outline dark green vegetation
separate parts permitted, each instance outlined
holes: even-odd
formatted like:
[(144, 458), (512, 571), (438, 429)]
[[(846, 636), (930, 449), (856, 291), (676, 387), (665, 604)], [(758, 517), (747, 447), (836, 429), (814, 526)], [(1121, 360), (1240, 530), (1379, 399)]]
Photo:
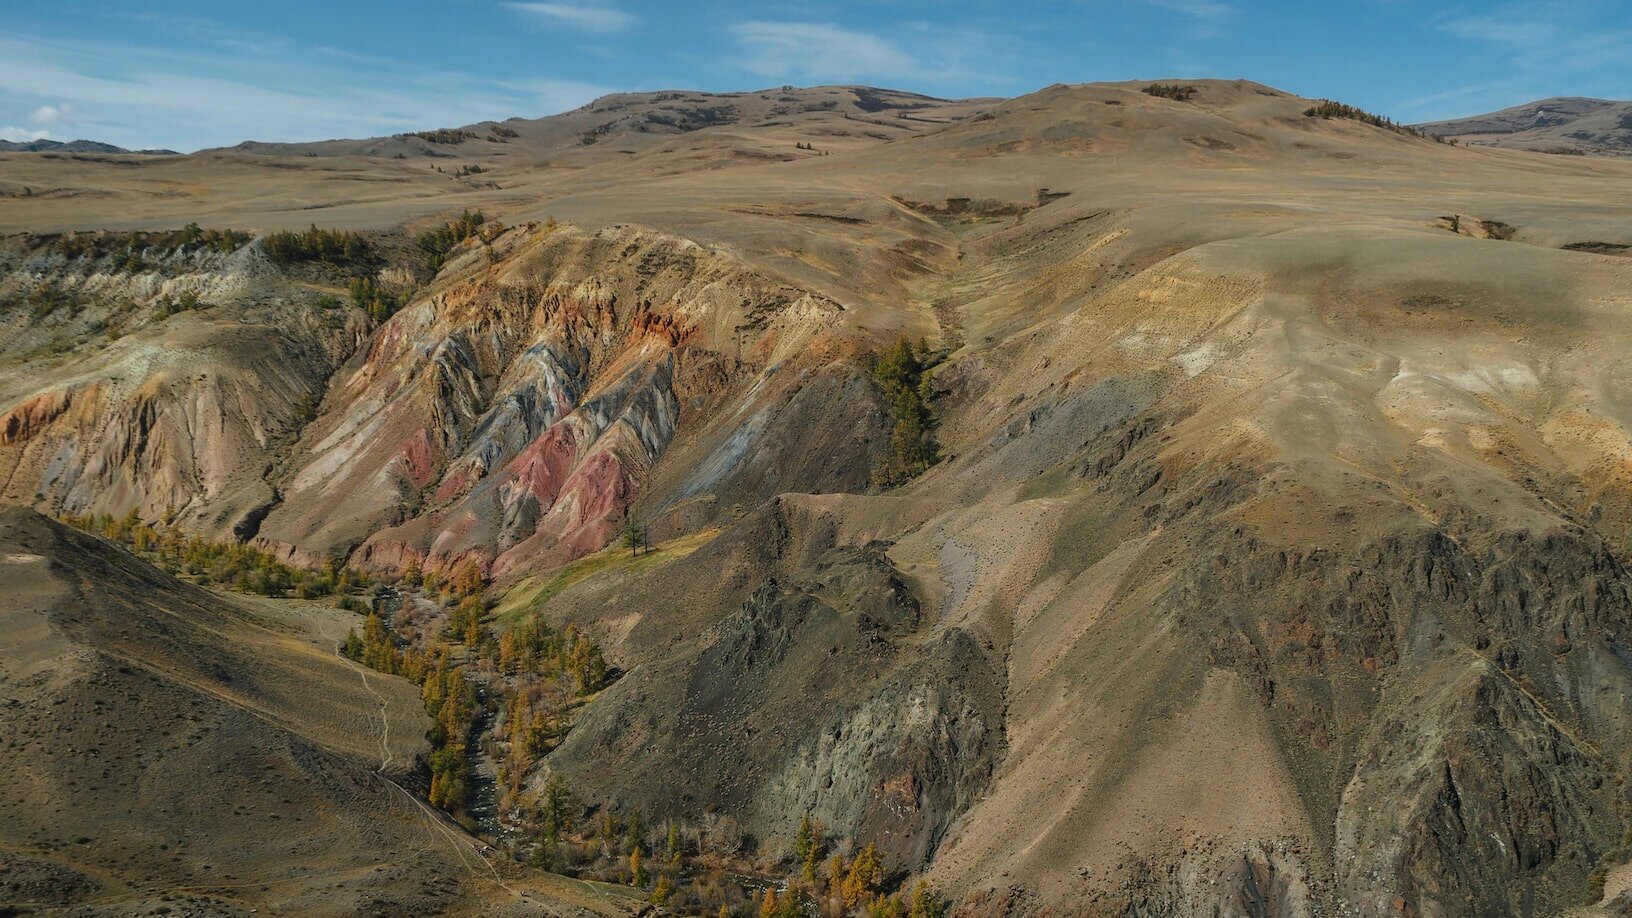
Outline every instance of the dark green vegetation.
[(767, 865), (763, 850), (728, 817), (668, 819), (651, 826), (639, 808), (585, 807), (559, 775), (551, 775), (526, 812), (532, 842), (528, 863), (577, 877), (634, 886), (646, 891), (652, 903), (678, 914), (734, 916), (829, 916), (862, 915), (877, 918), (943, 918), (947, 905), (924, 881), (908, 884), (901, 872), (886, 864), (879, 848), (829, 836), (819, 821), (803, 816), (794, 857)]
[(397, 294), (379, 283), (372, 277), (361, 277), (352, 279), (349, 289), (349, 294), (352, 305), (368, 314), (370, 318), (376, 322), (382, 322), (396, 312), (401, 305), (401, 300)]
[(482, 701), (459, 667), (450, 661), (451, 644), (437, 641), (426, 647), (401, 646), (377, 613), (370, 612), (360, 638), (354, 629), (348, 634), (342, 653), (378, 671), (403, 676), (420, 687), (424, 706), (433, 723), (428, 738), (433, 748), (428, 761), (430, 776), (427, 795), (431, 804), (454, 814), (462, 814), (468, 805), (471, 785), (469, 759), (469, 747)]
[(246, 544), (210, 542), (196, 536), (187, 536), (172, 527), (146, 525), (134, 511), (124, 517), (63, 515), (61, 522), (127, 546), (137, 555), (166, 571), (201, 583), (264, 596), (310, 598), (361, 593), (372, 584), (367, 576), (331, 558), (320, 571), (311, 571), (286, 565), (270, 554)]
[(466, 130), (445, 128), (427, 131), (413, 132), (401, 136), (416, 137), (431, 143), (447, 145), (458, 145), (468, 140), (479, 138), (478, 134)]
[(903, 337), (877, 358), (872, 368), (872, 378), (884, 401), (892, 422), (889, 450), (874, 467), (872, 479), (874, 486), (885, 488), (900, 484), (923, 472), (938, 460), (939, 453), (934, 434), (936, 421), (931, 402), (932, 397), (930, 371), (939, 360), (921, 340), (915, 347)]
[(252, 238), (249, 233), (230, 229), (203, 229), (195, 221), (178, 230), (155, 232), (138, 231), (126, 232), (92, 232), (28, 237), (30, 244), (70, 259), (91, 258), (110, 259), (113, 272), (130, 274), (150, 270), (163, 260), (173, 256), (205, 252), (230, 253), (247, 244)]
[(1145, 87), (1143, 92), (1154, 97), (1163, 98), (1181, 102), (1188, 101), (1196, 94), (1197, 90), (1193, 85), (1173, 83), (1169, 84), (1155, 83)]
[(1632, 244), (1611, 243), (1605, 242), (1588, 241), (1565, 244), (1562, 248), (1569, 251), (1587, 252), (1595, 254), (1618, 255), (1625, 255), (1632, 251)]
[(359, 234), (347, 231), (319, 228), (314, 224), (307, 231), (278, 231), (266, 235), (262, 242), (265, 252), (274, 261), (285, 265), (303, 262), (319, 262), (339, 267), (366, 265), (374, 256), (369, 243)]
[(1304, 112), (1306, 117), (1318, 117), (1324, 119), (1342, 119), (1355, 121), (1404, 135), (1430, 139), (1436, 142), (1457, 145), (1457, 140), (1434, 134), (1429, 134), (1412, 127), (1398, 123), (1389, 118), (1366, 111), (1355, 106), (1330, 100), (1321, 100)]
[(464, 211), (459, 217), (419, 236), (416, 241), (417, 246), (423, 254), (427, 268), (433, 273), (440, 270), (449, 252), (460, 243), (476, 235), (478, 230), (486, 220), (482, 211)]
[(78, 299), (61, 291), (54, 283), (40, 283), (28, 295), (25, 300), (31, 320), (38, 321), (60, 310), (66, 310), (70, 316), (77, 315), (80, 307)]
[(173, 299), (167, 296), (159, 299), (157, 314), (162, 318), (184, 312), (194, 311), (205, 307), (197, 293), (189, 290), (184, 292), (178, 297)]
[(598, 647), (573, 627), (558, 633), (536, 618), (513, 624), (497, 639), (484, 623), (490, 610), (479, 571), (472, 575), (466, 567), (447, 579), (440, 591), (434, 578), (405, 577), (401, 586), (434, 603), (441, 624), (416, 618), (411, 601), (399, 608), (395, 625), (389, 628), (379, 614), (370, 612), (360, 636), (354, 629), (342, 648), (346, 656), (382, 672), (400, 675), (420, 686), (427, 713), (432, 719), (429, 798), (433, 804), (467, 820), (471, 801), (470, 760), (480, 739), (478, 725), (499, 714), (487, 752), (499, 753), (500, 807), (510, 807), (539, 758), (555, 747), (570, 726), (572, 710), (605, 685), (610, 674)]
[(1304, 112), (1307, 117), (1318, 117), (1324, 119), (1347, 119), (1401, 133), (1415, 133), (1410, 129), (1384, 116), (1377, 115), (1354, 106), (1330, 100), (1322, 100)]

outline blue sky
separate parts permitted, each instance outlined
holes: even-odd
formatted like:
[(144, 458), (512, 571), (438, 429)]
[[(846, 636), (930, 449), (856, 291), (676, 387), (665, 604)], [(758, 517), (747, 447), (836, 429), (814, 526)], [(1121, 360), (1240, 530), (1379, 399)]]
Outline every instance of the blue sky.
[(548, 0), (544, 2), (371, 0), (136, 3), (10, 0), (0, 4), (0, 138), (96, 139), (129, 147), (167, 147), (186, 151), (245, 140), (298, 140), (368, 136), (514, 116), (536, 117), (577, 106), (606, 91), (682, 88), (728, 91), (787, 84), (866, 83), (948, 96), (1018, 95), (1052, 83), (1173, 77), (1247, 77), (1304, 95), (1336, 98), (1410, 122), (1473, 114), (1552, 95), (1632, 96), (1632, 0), (1537, 0), (1507, 3), (1415, 0), (1060, 0), (1056, 2), (735, 2), (663, 3), (634, 0)]

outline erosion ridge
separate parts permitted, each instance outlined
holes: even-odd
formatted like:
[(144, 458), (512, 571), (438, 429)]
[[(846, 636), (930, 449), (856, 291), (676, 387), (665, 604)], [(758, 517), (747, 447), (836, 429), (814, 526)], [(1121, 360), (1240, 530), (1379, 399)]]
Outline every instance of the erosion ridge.
[[(0, 225), (43, 232), (88, 224), (166, 227), (179, 217), (261, 231), (313, 221), (408, 237), (469, 206), (489, 217), (432, 272), (378, 264), (368, 274), (404, 297), (383, 321), (344, 303), (338, 278), (273, 264), (258, 241), (120, 272), (105, 261), (39, 255), (38, 239), (9, 239), (0, 283), (14, 340), (0, 345), (0, 461), (7, 499), (51, 510), (162, 518), (215, 539), (240, 534), (300, 565), (337, 557), (384, 577), (473, 566), (493, 582), (500, 612), (592, 634), (618, 673), (529, 772), (533, 794), (565, 779), (587, 806), (695, 827), (730, 820), (782, 859), (810, 813), (850, 845), (875, 844), (897, 876), (924, 876), (967, 914), (1462, 914), (1543, 914), (1624, 905), (1632, 802), (1627, 799), (1632, 411), (1627, 402), (1632, 222), (1605, 191), (1632, 188), (1632, 164), (1453, 145), (1309, 112), (1313, 102), (1247, 81), (1198, 81), (1182, 100), (1145, 93), (1146, 83), (1057, 85), (1017, 99), (948, 103), (841, 88), (793, 93), (836, 108), (671, 121), (652, 114), (703, 99), (618, 98), (452, 147), (495, 171), (454, 179), (380, 146), (201, 154), (109, 171), (89, 161), (27, 166), (107, 194), (49, 212), (35, 198), (0, 199)], [(924, 386), (940, 461), (906, 485), (879, 490), (871, 474), (897, 435), (870, 362), (904, 336), (938, 361)], [(181, 168), (244, 181), (111, 217), (114, 205)], [(875, 102), (910, 116), (882, 137), (820, 133)], [(29, 322), (26, 297), (48, 280), (87, 305)], [(660, 549), (624, 565), (604, 561), (630, 520)], [(207, 308), (155, 317), (161, 295), (201, 290)], [(341, 186), (389, 177), (361, 198), (310, 190), (316, 175)], [(520, 150), (556, 137), (581, 139), (523, 168)], [(615, 125), (582, 143), (589, 121)]]

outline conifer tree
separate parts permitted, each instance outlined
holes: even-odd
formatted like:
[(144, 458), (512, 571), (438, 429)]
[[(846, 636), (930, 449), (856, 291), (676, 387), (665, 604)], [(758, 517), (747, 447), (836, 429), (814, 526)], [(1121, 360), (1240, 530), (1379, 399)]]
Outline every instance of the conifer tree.
[(563, 778), (557, 773), (552, 773), (545, 786), (541, 806), (541, 814), (545, 833), (555, 840), (559, 840), (560, 833), (572, 830), (572, 803), (571, 792)]
[(678, 825), (670, 820), (666, 841), (666, 850), (669, 870), (677, 870), (681, 863), (683, 852), (683, 845)]
[(644, 859), (641, 848), (637, 845), (631, 848), (629, 855), (629, 874), (631, 886), (644, 887), (648, 879), (644, 863)]
[(808, 810), (801, 818), (796, 837), (795, 850), (796, 860), (802, 864), (807, 860), (814, 845), (813, 828)]
[(945, 906), (937, 897), (925, 881), (920, 880), (915, 887), (909, 914), (910, 918), (944, 918), (945, 912)]
[(641, 810), (637, 808), (632, 810), (627, 822), (624, 842), (625, 848), (631, 852), (644, 849), (645, 845), (644, 838), (646, 828)]
[(827, 893), (830, 898), (842, 898), (843, 886), (846, 875), (846, 864), (843, 855), (836, 853), (828, 860), (826, 875), (826, 883)]
[(867, 902), (878, 889), (882, 879), (882, 866), (875, 845), (869, 844), (853, 859), (842, 886), (842, 898), (847, 908), (853, 909)]

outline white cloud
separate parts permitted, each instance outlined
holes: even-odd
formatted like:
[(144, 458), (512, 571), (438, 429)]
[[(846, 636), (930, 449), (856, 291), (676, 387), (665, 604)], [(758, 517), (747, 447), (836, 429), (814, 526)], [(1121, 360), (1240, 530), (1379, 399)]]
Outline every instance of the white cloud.
[(0, 140), (18, 143), (22, 143), (36, 140), (51, 139), (50, 131), (40, 130), (31, 130), (9, 125), (0, 126)]
[(870, 34), (821, 23), (752, 21), (736, 24), (730, 30), (742, 47), (744, 55), (738, 64), (748, 72), (769, 78), (843, 82), (866, 78), (910, 78), (920, 75), (924, 69), (913, 56), (889, 40)]
[(71, 107), (66, 105), (55, 106), (51, 105), (42, 105), (35, 109), (27, 118), (32, 124), (57, 125), (67, 122), (70, 118)]
[(570, 27), (596, 32), (615, 32), (629, 27), (637, 21), (633, 15), (613, 6), (585, 3), (555, 2), (512, 2), (505, 5), (512, 9)]
[[(341, 67), (317, 57), (293, 57), (294, 51), (269, 57), (227, 52), (185, 53), (166, 47), (53, 40), (14, 35), (0, 37), (0, 119), (31, 125), (30, 132), (71, 123), (74, 135), (134, 148), (192, 149), (233, 144), (245, 139), (287, 141), (371, 136), (517, 116), (537, 117), (574, 107), (613, 89), (574, 81), (539, 80), (517, 83), (480, 79), (458, 72), (425, 72), (388, 61), (375, 62), (364, 82), (350, 63)], [(108, 71), (107, 61), (118, 61), (120, 69)]]

